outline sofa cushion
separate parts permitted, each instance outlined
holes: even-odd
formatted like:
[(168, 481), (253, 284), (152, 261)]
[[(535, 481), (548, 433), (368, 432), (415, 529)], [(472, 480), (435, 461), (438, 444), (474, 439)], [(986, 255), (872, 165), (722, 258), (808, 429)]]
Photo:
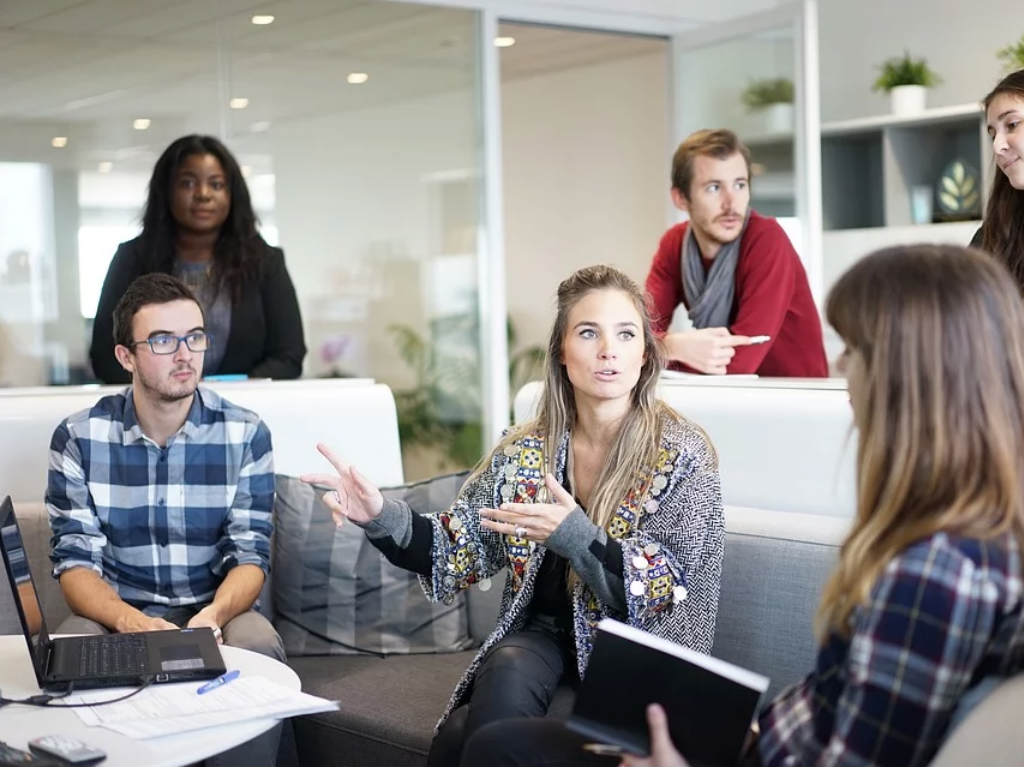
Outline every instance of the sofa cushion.
[(380, 658), (363, 656), (331, 658), (329, 662), (311, 657), (290, 659), (290, 664), (300, 677), (303, 691), (340, 701), (340, 710), (294, 719), (300, 763), (323, 764), (322, 754), (330, 753), (332, 765), (423, 765), (433, 733), (433, 729), (455, 686), (474, 656), (475, 650), (454, 654), (434, 654)]
[[(415, 576), (390, 564), (367, 539), (361, 529), (350, 523), (337, 528), (320, 497), (323, 492), (287, 475), (277, 475), (272, 587), (277, 627), (289, 656), (366, 653), (389, 654), (460, 651), (470, 646), (464, 597), (449, 605), (428, 603)], [(464, 475), (449, 475), (385, 491), (388, 496), (404, 499), (416, 511), (434, 510), (451, 505)]]
[(832, 544), (739, 533), (727, 533), (716, 632), (712, 655), (768, 676), (771, 684), (762, 701), (767, 701), (784, 687), (801, 679), (814, 668), (817, 646), (813, 630), (813, 618), (825, 583), (837, 560), (838, 548)]

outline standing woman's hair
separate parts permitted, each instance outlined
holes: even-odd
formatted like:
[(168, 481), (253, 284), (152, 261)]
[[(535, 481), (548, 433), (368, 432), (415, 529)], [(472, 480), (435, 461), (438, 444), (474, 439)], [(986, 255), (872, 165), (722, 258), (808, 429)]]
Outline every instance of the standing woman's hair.
[[(982, 247), (1002, 260), (1016, 279), (1018, 286), (1024, 287), (1024, 190), (1016, 190), (1010, 183), (1005, 173), (996, 168), (982, 228)], [(1024, 102), (1024, 69), (1008, 74), (986, 97), (983, 102), (986, 113), (992, 101), (999, 95), (1011, 95)]]
[(839, 279), (827, 297), (826, 318), (845, 342), (855, 365), (863, 365), (850, 384), (858, 433), (856, 518), (841, 550), (838, 566), (827, 584), (818, 615), (819, 635), (832, 630), (848, 636), (852, 610), (867, 602), (871, 588), (888, 561), (912, 543), (940, 531), (986, 539), (1011, 530), (1024, 542), (1024, 310), (1019, 290), (1002, 265), (980, 251), (949, 246), (923, 245), (884, 249), (862, 259)]
[(216, 157), (222, 167), (230, 194), (230, 209), (214, 247), (213, 276), (217, 285), (223, 283), (228, 287), (233, 301), (237, 299), (245, 282), (250, 279), (258, 279), (263, 242), (256, 228), (257, 218), (253, 210), (249, 192), (237, 161), (221, 141), (211, 136), (189, 135), (176, 140), (168, 146), (155, 164), (149, 184), (148, 197), (143, 215), (141, 236), (147, 261), (145, 271), (172, 272), (176, 251), (177, 224), (171, 213), (170, 199), (175, 173), (187, 156), (210, 154)]

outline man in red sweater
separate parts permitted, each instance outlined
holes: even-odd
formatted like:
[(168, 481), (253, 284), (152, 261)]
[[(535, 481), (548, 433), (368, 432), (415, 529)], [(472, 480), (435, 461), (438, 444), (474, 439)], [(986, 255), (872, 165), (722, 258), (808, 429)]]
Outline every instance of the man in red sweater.
[[(677, 208), (689, 213), (689, 221), (670, 228), (662, 238), (646, 281), (655, 331), (664, 335), (665, 349), (673, 367), (706, 373), (756, 373), (763, 376), (824, 377), (828, 375), (820, 318), (812, 298), (805, 270), (788, 238), (775, 219), (761, 216), (750, 208), (750, 152), (730, 130), (704, 131), (691, 134), (678, 148), (673, 159), (671, 196)], [(666, 333), (675, 309), (681, 302), (687, 309), (695, 330)]]

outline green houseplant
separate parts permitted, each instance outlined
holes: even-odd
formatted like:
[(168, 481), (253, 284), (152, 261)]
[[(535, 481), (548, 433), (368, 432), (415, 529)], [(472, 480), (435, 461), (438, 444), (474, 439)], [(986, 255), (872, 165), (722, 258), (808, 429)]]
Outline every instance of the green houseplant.
[(908, 85), (916, 85), (926, 87), (931, 87), (941, 82), (941, 78), (932, 70), (928, 67), (925, 58), (914, 59), (907, 50), (903, 55), (887, 59), (880, 66), (880, 73), (873, 85), (873, 90), (883, 90), (888, 92), (897, 87)]
[[(412, 449), (429, 455), (435, 460), (429, 471), (465, 469), (473, 465), (480, 459), (484, 446), (481, 420), (482, 396), (479, 385), (481, 373), (477, 349), (479, 325), (475, 313), (448, 317), (431, 323), (430, 340), (409, 325), (392, 325), (387, 328), (403, 361), (413, 370), (414, 384), (409, 388), (394, 391), (403, 454)], [(525, 383), (541, 376), (545, 352), (540, 346), (527, 346), (509, 355), (510, 386), (513, 393)], [(517, 344), (515, 331), (510, 320), (507, 325), (508, 347), (511, 351)]]
[(1019, 70), (1024, 68), (1024, 34), (1020, 39), (1015, 42), (1001, 49), (997, 53), (997, 58), (1003, 62), (1004, 69), (1007, 73)]
[(741, 100), (748, 110), (755, 113), (755, 133), (772, 134), (780, 134), (791, 133), (793, 129), (793, 109), (794, 91), (793, 82), (786, 78), (768, 78), (751, 81), (741, 94)]
[(894, 114), (911, 114), (922, 111), (925, 107), (926, 89), (941, 82), (941, 78), (928, 67), (925, 58), (912, 58), (908, 50), (903, 55), (887, 59), (880, 66), (880, 73), (873, 85), (873, 90), (886, 92), (890, 95), (891, 109)]
[(776, 104), (792, 104), (794, 97), (794, 89), (793, 82), (786, 78), (770, 78), (751, 81), (741, 94), (741, 102), (751, 111), (756, 111), (764, 109)]

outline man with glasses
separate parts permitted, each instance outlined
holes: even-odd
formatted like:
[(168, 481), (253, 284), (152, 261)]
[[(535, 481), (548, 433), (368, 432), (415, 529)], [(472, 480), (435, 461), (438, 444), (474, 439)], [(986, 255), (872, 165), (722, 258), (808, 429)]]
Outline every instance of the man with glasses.
[(188, 287), (170, 275), (155, 272), (135, 279), (114, 310), (115, 356), (132, 378), (131, 386), (121, 393), (101, 398), (93, 407), (68, 417), (58, 426), (51, 441), (46, 501), (53, 533), (51, 553), (53, 571), (74, 614), (59, 627), (59, 633), (97, 633), (157, 630), (181, 627), (210, 627), (221, 641), (284, 660), (283, 643), (267, 619), (252, 609), (268, 573), (274, 482), (270, 432), (257, 416), (198, 386), (205, 352), (214, 341), (205, 331), (203, 311)]

